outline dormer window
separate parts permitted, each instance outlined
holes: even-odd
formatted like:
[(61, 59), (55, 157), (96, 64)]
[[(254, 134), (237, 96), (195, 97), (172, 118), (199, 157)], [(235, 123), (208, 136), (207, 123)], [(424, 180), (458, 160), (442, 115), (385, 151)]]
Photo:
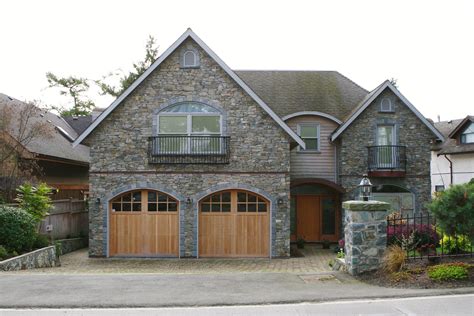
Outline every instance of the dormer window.
[(387, 98), (383, 98), (380, 103), (380, 112), (394, 112), (393, 105), (391, 99)]
[(195, 50), (189, 49), (190, 50), (185, 50), (182, 56), (182, 67), (185, 68), (192, 68), (199, 67), (199, 58), (198, 54)]
[(467, 144), (474, 143), (474, 123), (471, 123), (464, 131), (461, 135), (460, 139), (462, 144)]

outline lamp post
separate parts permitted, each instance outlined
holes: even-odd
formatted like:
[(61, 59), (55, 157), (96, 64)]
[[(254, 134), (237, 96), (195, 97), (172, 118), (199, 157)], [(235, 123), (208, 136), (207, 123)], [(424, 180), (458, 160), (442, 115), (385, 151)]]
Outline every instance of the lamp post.
[(360, 193), (360, 197), (362, 201), (369, 201), (372, 191), (372, 184), (369, 179), (367, 174), (364, 174), (362, 179), (360, 182), (359, 187)]

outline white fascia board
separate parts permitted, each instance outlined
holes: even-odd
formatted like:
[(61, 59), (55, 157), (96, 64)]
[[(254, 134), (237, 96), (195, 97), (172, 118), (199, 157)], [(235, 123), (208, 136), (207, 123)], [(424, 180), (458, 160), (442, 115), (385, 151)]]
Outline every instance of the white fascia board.
[(295, 117), (308, 115), (309, 116), (319, 116), (324, 117), (328, 119), (333, 121), (338, 124), (342, 124), (342, 121), (333, 116), (329, 114), (317, 111), (299, 111), (301, 112), (296, 112), (285, 116), (283, 117), (282, 118), (283, 121), (287, 121), (287, 120)]
[(383, 91), (388, 87), (422, 122), (432, 131), (432, 133), (442, 141), (444, 141), (444, 136), (416, 109), (387, 79), (383, 84), (378, 87), (377, 92), (376, 90), (353, 115), (331, 136), (331, 141), (335, 141), (350, 124), (373, 102), (380, 94)]
[(257, 95), (207, 46), (191, 29), (189, 29), (179, 37), (154, 63), (128, 88), (103, 112), (94, 121), (76, 140), (73, 144), (74, 147), (81, 143), (120, 103), (140, 84), (172, 53), (190, 36), (212, 59), (222, 67), (227, 74), (262, 107), (264, 111), (272, 117), (275, 122), (303, 148), (305, 148), (305, 144), (301, 138), (294, 132), (291, 129), (277, 114), (272, 111), (268, 105)]

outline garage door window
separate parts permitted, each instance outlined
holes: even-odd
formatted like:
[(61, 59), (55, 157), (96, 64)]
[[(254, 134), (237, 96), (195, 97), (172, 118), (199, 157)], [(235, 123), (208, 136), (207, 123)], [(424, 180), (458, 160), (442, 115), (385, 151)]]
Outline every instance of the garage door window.
[(266, 202), (262, 199), (253, 194), (245, 192), (238, 192), (237, 195), (237, 211), (240, 212), (265, 212), (267, 211)]
[(143, 211), (154, 212), (177, 212), (178, 208), (178, 201), (170, 196), (166, 194), (156, 191), (149, 191), (142, 190), (138, 191), (133, 191), (125, 193), (117, 197), (112, 200), (112, 212), (139, 212)]
[(201, 203), (201, 211), (204, 212), (230, 212), (231, 210), (231, 193), (229, 192), (220, 192), (222, 193), (217, 193), (210, 196), (204, 199)]

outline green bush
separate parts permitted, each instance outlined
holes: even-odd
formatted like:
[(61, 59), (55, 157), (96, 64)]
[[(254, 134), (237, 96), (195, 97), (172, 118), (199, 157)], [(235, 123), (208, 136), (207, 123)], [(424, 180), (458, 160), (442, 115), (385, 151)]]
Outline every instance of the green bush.
[(17, 195), (16, 201), (19, 202), (19, 206), (33, 216), (36, 222), (39, 223), (48, 213), (52, 208), (52, 201), (50, 197), (51, 193), (51, 188), (46, 185), (45, 183), (41, 183), (36, 187), (29, 184), (25, 184), (18, 187), (17, 190), (18, 194)]
[(432, 279), (436, 281), (442, 281), (459, 280), (468, 279), (468, 267), (464, 265), (460, 264), (441, 264), (428, 268), (428, 276)]
[(0, 245), (0, 261), (7, 259), (9, 257), (8, 254), (7, 250), (5, 249), (6, 248)]
[(449, 235), (469, 235), (474, 227), (474, 183), (466, 183), (468, 184), (454, 185), (452, 186), (445, 191), (438, 194), (428, 206), (437, 219), (437, 223), (443, 232)]
[(450, 236), (444, 235), (441, 241), (441, 245), (443, 248), (443, 252), (445, 253), (452, 254), (467, 253), (471, 251), (471, 247), (472, 245), (471, 241), (468, 236), (465, 235), (457, 236), (457, 238)]
[(32, 215), (31, 215), (24, 210), (17, 208), (9, 207), (0, 205), (0, 244), (4, 246), (7, 251), (12, 253), (17, 252), (18, 253), (31, 250), (35, 241), (37, 235), (36, 232), (36, 222)]
[(42, 248), (47, 247), (49, 246), (49, 242), (48, 237), (43, 235), (37, 234), (34, 242), (33, 247), (34, 249), (38, 249)]

